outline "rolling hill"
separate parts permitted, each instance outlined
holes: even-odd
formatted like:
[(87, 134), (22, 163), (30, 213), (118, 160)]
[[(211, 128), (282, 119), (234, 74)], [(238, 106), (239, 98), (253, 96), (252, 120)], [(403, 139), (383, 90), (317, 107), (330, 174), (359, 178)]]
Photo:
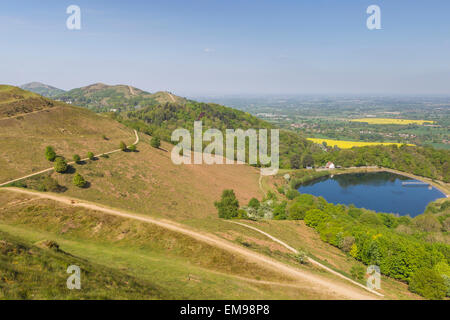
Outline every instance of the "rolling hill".
[(38, 82), (31, 82), (20, 86), (21, 89), (29, 91), (36, 93), (45, 97), (53, 97), (60, 94), (64, 93), (65, 91), (61, 89), (48, 85)]
[(167, 102), (180, 103), (184, 103), (186, 99), (175, 96), (168, 92), (157, 92), (153, 94), (128, 85), (108, 85), (101, 83), (97, 83), (85, 87), (77, 88), (55, 96), (55, 98), (78, 106), (82, 106), (97, 112), (109, 111), (112, 109), (121, 111), (126, 110), (133, 110), (152, 105), (162, 104)]
[(12, 86), (0, 86), (0, 142), (2, 149), (0, 156), (0, 178), (2, 182), (51, 167), (54, 165), (45, 159), (44, 154), (46, 146), (53, 146), (58, 154), (70, 159), (76, 153), (85, 156), (89, 150), (104, 152), (117, 149), (121, 140), (131, 144), (135, 140), (133, 131), (111, 119), (94, 113), (86, 109), (67, 105)]

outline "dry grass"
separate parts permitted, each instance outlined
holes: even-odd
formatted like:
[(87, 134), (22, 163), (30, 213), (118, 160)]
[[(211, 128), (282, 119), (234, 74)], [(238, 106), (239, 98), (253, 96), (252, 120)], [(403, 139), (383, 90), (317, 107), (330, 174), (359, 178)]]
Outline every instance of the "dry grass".
[[(54, 147), (57, 153), (71, 160), (74, 153), (85, 156), (88, 151), (99, 152), (104, 152), (117, 149), (121, 140), (131, 144), (135, 139), (134, 134), (131, 130), (112, 120), (98, 115), (85, 109), (69, 106), (57, 106), (49, 109), (12, 118), (0, 120), (0, 144), (2, 148), (0, 155), (0, 181), (3, 182), (42, 170), (53, 166), (53, 163), (46, 160), (44, 153), (46, 146), (50, 145)], [(103, 139), (104, 134), (108, 140)]]
[[(138, 146), (138, 152), (124, 152), (113, 154), (107, 159), (101, 158), (83, 165), (75, 165), (76, 170), (90, 183), (90, 187), (82, 190), (71, 185), (72, 175), (53, 173), (53, 177), (68, 188), (66, 195), (104, 204), (109, 206), (179, 221), (187, 219), (198, 218), (217, 217), (217, 212), (213, 202), (219, 199), (224, 189), (233, 189), (242, 204), (246, 204), (253, 197), (262, 198), (258, 185), (259, 171), (252, 167), (245, 165), (174, 165), (171, 160), (170, 152), (160, 149), (152, 148), (149, 143), (149, 138), (141, 135), (141, 142)], [(169, 149), (171, 145), (163, 143), (162, 148)]]

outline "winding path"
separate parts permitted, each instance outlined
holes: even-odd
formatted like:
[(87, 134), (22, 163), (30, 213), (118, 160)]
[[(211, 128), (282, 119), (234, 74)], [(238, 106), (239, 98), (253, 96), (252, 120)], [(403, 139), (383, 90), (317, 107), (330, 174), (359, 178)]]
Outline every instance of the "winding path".
[[(156, 225), (165, 229), (180, 233), (213, 246), (244, 257), (251, 261), (301, 282), (311, 289), (320, 292), (326, 292), (336, 299), (350, 299), (369, 300), (378, 299), (375, 295), (364, 292), (359, 288), (317, 275), (310, 272), (293, 267), (253, 251), (239, 246), (229, 242), (214, 235), (192, 230), (185, 226), (169, 221), (157, 219), (129, 212), (122, 210), (105, 207), (97, 204), (63, 196), (49, 193), (43, 193), (17, 188), (2, 188), (1, 190), (24, 194), (44, 199), (48, 199), (71, 206), (79, 207), (107, 214), (135, 220)], [(284, 283), (278, 283), (280, 286)]]
[[(384, 295), (361, 284), (343, 275), (313, 259), (308, 256), (308, 261), (313, 264), (327, 271), (360, 287), (368, 291), (381, 297), (384, 297)], [(283, 246), (292, 252), (298, 255), (299, 251), (295, 249), (284, 242), (259, 229), (249, 225), (242, 223), (233, 221), (225, 220), (231, 223), (237, 224), (253, 230), (260, 233), (264, 235), (275, 242), (276, 242)]]
[[(5, 186), (14, 182), (15, 182), (41, 174), (46, 172), (50, 172), (54, 170), (54, 166), (50, 168), (46, 169), (18, 178), (8, 181), (1, 183), (0, 182), (0, 187)], [(94, 157), (99, 157), (103, 155), (106, 155), (114, 153), (121, 151), (121, 149), (118, 149), (104, 153), (98, 154), (99, 155), (94, 155)], [(138, 134), (136, 130), (134, 130), (135, 135), (136, 139), (133, 145), (137, 145), (139, 143), (140, 139)], [(73, 161), (68, 163), (68, 165), (75, 164), (75, 161)], [(89, 159), (90, 158), (85, 158), (80, 160), (81, 161), (85, 161)]]

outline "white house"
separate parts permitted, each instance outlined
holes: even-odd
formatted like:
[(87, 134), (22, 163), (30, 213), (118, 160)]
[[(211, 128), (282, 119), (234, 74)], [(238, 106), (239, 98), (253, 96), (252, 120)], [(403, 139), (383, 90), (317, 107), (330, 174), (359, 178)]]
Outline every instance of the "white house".
[(328, 169), (335, 169), (335, 167), (334, 163), (330, 162), (327, 162), (326, 167)]

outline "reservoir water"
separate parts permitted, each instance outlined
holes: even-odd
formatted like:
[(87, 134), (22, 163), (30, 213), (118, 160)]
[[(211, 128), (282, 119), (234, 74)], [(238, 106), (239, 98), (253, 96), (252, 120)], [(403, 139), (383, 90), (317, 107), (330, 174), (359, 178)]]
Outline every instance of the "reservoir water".
[(437, 199), (444, 197), (443, 193), (437, 189), (421, 182), (407, 177), (387, 172), (374, 172), (370, 173), (357, 173), (336, 175), (332, 177), (323, 177), (304, 184), (299, 187), (298, 192), (321, 196), (331, 203), (348, 205), (353, 204), (357, 207), (369, 209), (379, 212), (396, 213), (400, 215), (409, 215), (413, 217), (424, 212), (427, 204)]

